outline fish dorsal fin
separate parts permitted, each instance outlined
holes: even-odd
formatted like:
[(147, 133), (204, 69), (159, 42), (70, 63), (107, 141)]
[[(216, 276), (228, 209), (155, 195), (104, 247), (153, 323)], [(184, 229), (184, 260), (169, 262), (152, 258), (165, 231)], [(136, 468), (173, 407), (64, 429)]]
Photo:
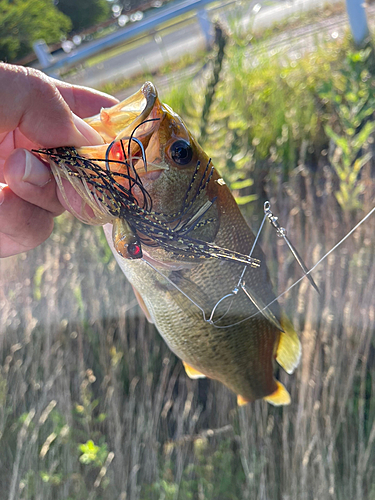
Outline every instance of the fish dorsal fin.
[(268, 396), (263, 398), (263, 399), (274, 406), (289, 405), (291, 401), (290, 395), (286, 389), (281, 382), (277, 381), (276, 380), (277, 385), (277, 389), (272, 394)]
[(298, 365), (301, 357), (301, 344), (292, 324), (285, 314), (283, 314), (281, 320), (281, 324), (284, 331), (280, 333), (280, 338), (276, 353), (276, 360), (284, 369), (288, 374), (292, 373)]
[(189, 377), (189, 378), (193, 379), (206, 378), (206, 376), (202, 373), (197, 370), (185, 362), (183, 360), (183, 363), (186, 373)]
[(141, 295), (140, 294), (132, 284), (132, 286), (133, 290), (139, 305), (141, 308), (147, 319), (150, 323), (154, 323), (154, 322), (147, 308)]

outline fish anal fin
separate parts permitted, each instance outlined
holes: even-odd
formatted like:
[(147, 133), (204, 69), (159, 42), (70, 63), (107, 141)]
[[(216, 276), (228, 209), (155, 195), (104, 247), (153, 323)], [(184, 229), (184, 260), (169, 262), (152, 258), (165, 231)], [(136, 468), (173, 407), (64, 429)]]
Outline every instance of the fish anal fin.
[(141, 308), (147, 319), (150, 323), (154, 323), (154, 322), (146, 306), (142, 297), (138, 291), (134, 286), (132, 286), (133, 290), (139, 305)]
[(282, 383), (278, 381), (276, 381), (277, 385), (277, 389), (270, 395), (263, 398), (266, 401), (274, 406), (289, 405), (291, 401), (290, 395)]
[(282, 314), (281, 323), (284, 331), (280, 333), (280, 338), (276, 353), (276, 360), (284, 369), (288, 374), (292, 373), (298, 365), (301, 357), (301, 344), (292, 324), (285, 314)]
[(186, 373), (187, 374), (189, 378), (193, 379), (206, 378), (206, 375), (205, 375), (194, 368), (185, 362), (183, 360), (183, 363)]
[(238, 395), (237, 396), (237, 402), (238, 406), (243, 406), (249, 403), (250, 402), (243, 397), (244, 396)]

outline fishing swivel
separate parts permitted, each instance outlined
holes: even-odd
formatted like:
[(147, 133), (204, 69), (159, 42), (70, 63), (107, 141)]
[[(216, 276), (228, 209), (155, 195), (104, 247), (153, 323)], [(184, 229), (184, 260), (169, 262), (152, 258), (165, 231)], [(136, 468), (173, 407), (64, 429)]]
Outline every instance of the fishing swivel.
[(271, 205), (269, 201), (264, 202), (264, 212), (271, 224), (276, 230), (279, 237), (284, 237), (286, 236), (286, 232), (285, 228), (281, 227), (278, 221), (278, 217), (274, 215), (270, 209)]
[(265, 217), (267, 217), (273, 228), (275, 228), (278, 236), (282, 237), (288, 246), (292, 254), (302, 269), (305, 275), (308, 279), (315, 290), (320, 293), (318, 288), (310, 273), (296, 249), (287, 237), (285, 228), (281, 227), (278, 221), (278, 217), (273, 214), (271, 210), (271, 205), (269, 201), (264, 202), (264, 209)]

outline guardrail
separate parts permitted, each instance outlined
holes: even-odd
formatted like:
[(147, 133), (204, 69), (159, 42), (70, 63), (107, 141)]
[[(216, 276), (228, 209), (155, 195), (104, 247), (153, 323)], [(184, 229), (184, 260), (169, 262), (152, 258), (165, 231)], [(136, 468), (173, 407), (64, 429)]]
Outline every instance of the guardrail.
[(153, 30), (159, 25), (181, 15), (193, 10), (197, 10), (198, 14), (198, 19), (203, 33), (206, 39), (208, 45), (211, 41), (211, 36), (209, 28), (209, 23), (207, 14), (204, 9), (205, 5), (213, 2), (213, 0), (187, 0), (175, 5), (166, 7), (155, 15), (139, 22), (133, 26), (124, 28), (101, 39), (87, 44), (86, 46), (81, 47), (72, 53), (62, 57), (53, 63), (47, 56), (44, 60), (43, 71), (51, 76), (58, 77), (58, 70), (64, 67), (71, 66), (100, 52), (111, 48), (121, 43), (123, 43), (145, 32)]

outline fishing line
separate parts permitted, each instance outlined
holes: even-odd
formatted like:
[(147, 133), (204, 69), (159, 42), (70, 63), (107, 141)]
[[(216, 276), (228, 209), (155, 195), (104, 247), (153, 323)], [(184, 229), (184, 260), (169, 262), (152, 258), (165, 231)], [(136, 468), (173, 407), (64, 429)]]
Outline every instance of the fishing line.
[[(372, 215), (375, 211), (375, 207), (373, 207), (371, 211), (364, 217), (330, 250), (309, 270), (305, 273), (308, 275), (319, 265), (332, 253), (347, 239)], [(305, 275), (304, 275), (283, 292), (279, 295), (264, 307), (267, 308), (287, 293), (304, 279)], [(258, 314), (258, 313), (253, 314), (248, 317), (241, 320), (235, 323), (229, 326), (231, 327), (236, 326), (239, 324), (252, 318)], [(213, 325), (217, 328), (228, 328), (228, 326), (221, 326)]]
[[(309, 270), (304, 274), (308, 275), (323, 261), (333, 252), (348, 238), (355, 232), (357, 228), (369, 218), (375, 211), (375, 207), (373, 207), (370, 212), (353, 227), (334, 247), (330, 250)], [(299, 283), (300, 283), (305, 276), (303, 276), (300, 278), (286, 290), (277, 296), (267, 307), (272, 304), (287, 293)]]

